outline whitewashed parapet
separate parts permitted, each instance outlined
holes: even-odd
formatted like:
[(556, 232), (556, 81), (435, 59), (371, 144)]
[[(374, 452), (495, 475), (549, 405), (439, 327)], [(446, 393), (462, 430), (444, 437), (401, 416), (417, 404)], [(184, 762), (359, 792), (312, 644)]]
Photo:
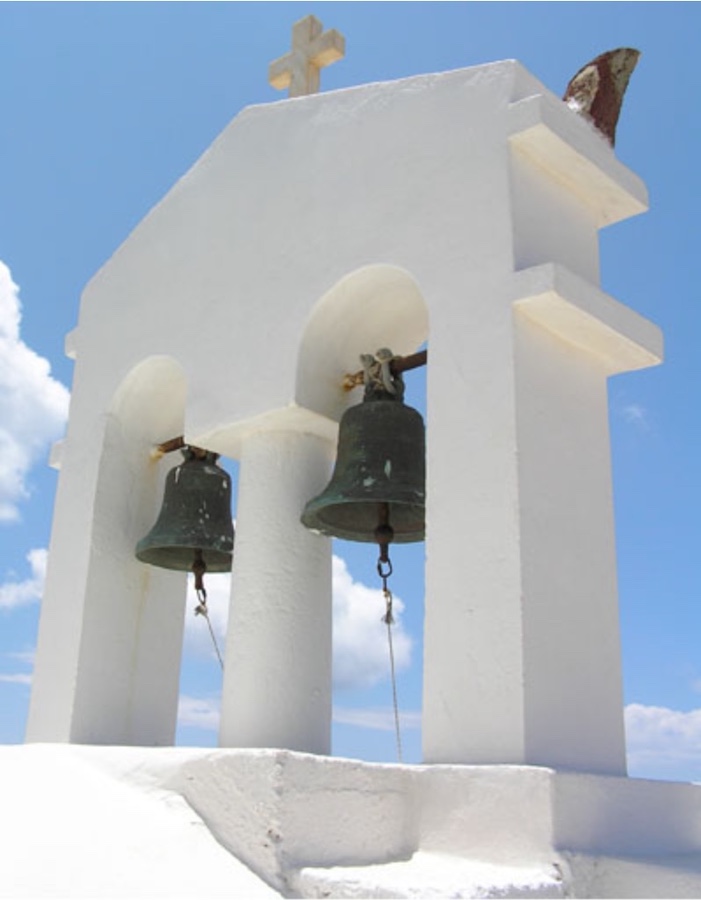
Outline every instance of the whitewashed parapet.
[(659, 327), (602, 291), (596, 286), (560, 265), (545, 264), (526, 269), (515, 273), (513, 283), (514, 309), (520, 314), (537, 323), (564, 341), (599, 357), (610, 374), (635, 370), (659, 364), (663, 358), (663, 336)]
[(548, 172), (557, 183), (569, 190), (592, 211), (598, 229), (648, 210), (647, 190), (640, 178), (617, 159), (609, 145), (593, 126), (575, 113), (553, 95), (539, 94), (513, 102), (509, 108), (509, 138), (512, 148)]

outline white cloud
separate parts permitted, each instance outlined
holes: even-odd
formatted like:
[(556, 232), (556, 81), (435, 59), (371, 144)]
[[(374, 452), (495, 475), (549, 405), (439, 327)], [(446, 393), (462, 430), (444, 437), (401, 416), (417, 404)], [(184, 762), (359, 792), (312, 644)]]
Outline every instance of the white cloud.
[[(208, 731), (217, 731), (219, 727), (220, 713), (220, 697), (211, 697), (197, 698), (187, 695), (181, 695), (179, 699), (178, 714), (178, 725)], [(350, 708), (333, 706), (333, 722), (365, 729), (393, 732), (395, 728), (394, 711), (390, 708)], [(421, 713), (417, 711), (402, 711), (400, 715), (400, 727), (404, 730), (414, 730), (421, 728)], [(25, 676), (0, 676), (0, 680), (19, 681)]]
[(186, 695), (181, 695), (179, 699), (178, 712), (178, 725), (209, 731), (217, 731), (219, 726), (220, 710), (220, 702), (218, 698), (196, 698)]
[[(14, 672), (12, 673), (0, 673), (0, 683), (18, 684), (28, 686), (32, 683), (32, 672), (24, 672), (18, 673)], [(25, 665), (33, 666), (34, 662), (34, 650), (28, 651), (7, 652), (2, 655)]]
[(26, 476), (33, 464), (46, 455), (48, 445), (62, 434), (68, 413), (69, 391), (51, 376), (49, 362), (29, 348), (20, 338), (21, 308), (17, 288), (6, 265), (0, 261), (0, 522), (18, 519), (18, 503), (27, 496)]
[[(385, 612), (385, 601), (381, 590), (369, 587), (353, 580), (342, 557), (333, 556), (333, 656), (334, 686), (339, 689), (368, 687), (390, 676), (390, 672), (387, 627), (382, 620)], [(411, 661), (412, 638), (403, 630), (401, 615), (405, 605), (396, 595), (393, 599), (394, 624), (392, 630), (395, 665), (397, 672), (407, 668)]]
[(682, 712), (663, 707), (648, 706), (632, 703), (625, 708), (625, 719), (629, 767), (633, 775), (648, 777), (661, 777), (687, 779), (701, 777), (701, 709)]
[(649, 430), (649, 419), (647, 410), (642, 405), (635, 403), (630, 403), (622, 408), (621, 412), (623, 417), (626, 422), (638, 428), (643, 431)]
[(0, 585), (0, 609), (11, 609), (33, 603), (41, 600), (43, 592), (46, 569), (47, 553), (46, 549), (32, 549), (26, 556), (31, 568), (31, 576), (23, 581), (9, 581)]
[[(385, 610), (385, 602), (381, 591), (353, 580), (343, 559), (333, 556), (333, 647), (334, 687), (342, 689), (368, 687), (390, 676), (387, 629), (382, 620)], [(230, 588), (230, 574), (213, 574), (206, 576), (207, 604), (211, 622), (222, 656), (224, 652)], [(188, 589), (185, 643), (186, 652), (199, 656), (210, 656), (216, 660), (207, 623), (193, 612), (197, 604), (191, 580)], [(411, 660), (411, 638), (402, 627), (401, 614), (404, 608), (403, 602), (396, 595), (392, 601), (395, 623), (392, 627), (395, 666), (398, 672), (407, 668)]]
[(6, 652), (4, 655), (18, 661), (19, 662), (31, 666), (35, 665), (34, 664), (36, 652), (34, 648), (30, 650)]
[(28, 673), (15, 673), (11, 674), (0, 674), (0, 682), (8, 683), (12, 683), (24, 685), (31, 685), (32, 681), (32, 675)]
[[(393, 732), (395, 727), (394, 711), (390, 708), (349, 708), (333, 706), (333, 719), (336, 723), (374, 730)], [(420, 729), (421, 725), (421, 713), (417, 711), (400, 711), (400, 727), (404, 730)]]

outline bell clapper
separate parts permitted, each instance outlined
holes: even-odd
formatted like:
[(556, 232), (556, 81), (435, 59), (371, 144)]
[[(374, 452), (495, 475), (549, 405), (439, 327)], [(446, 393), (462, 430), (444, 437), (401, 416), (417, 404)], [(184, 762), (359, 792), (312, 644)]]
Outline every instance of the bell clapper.
[(200, 604), (195, 612), (198, 614), (205, 614), (206, 610), (206, 590), (204, 586), (204, 574), (207, 568), (203, 556), (201, 549), (195, 549), (195, 557), (192, 566), (192, 571), (195, 577), (195, 589), (198, 600)]
[(402, 762), (402, 748), (398, 698), (396, 680), (392, 632), (391, 627), (394, 623), (393, 610), (393, 598), (387, 582), (393, 571), (391, 560), (389, 556), (389, 544), (393, 541), (394, 531), (389, 523), (389, 503), (379, 503), (379, 524), (375, 531), (380, 553), (377, 564), (377, 570), (382, 582), (382, 589), (386, 607), (382, 621), (386, 624), (387, 628), (391, 675), (396, 739), (398, 763)]
[(195, 578), (195, 582), (194, 586), (198, 601), (194, 611), (196, 616), (200, 615), (204, 617), (207, 623), (209, 629), (213, 644), (222, 671), (224, 667), (223, 659), (220, 652), (216, 638), (209, 616), (206, 590), (204, 586), (204, 575), (207, 569), (206, 563), (201, 549), (196, 549), (192, 569)]

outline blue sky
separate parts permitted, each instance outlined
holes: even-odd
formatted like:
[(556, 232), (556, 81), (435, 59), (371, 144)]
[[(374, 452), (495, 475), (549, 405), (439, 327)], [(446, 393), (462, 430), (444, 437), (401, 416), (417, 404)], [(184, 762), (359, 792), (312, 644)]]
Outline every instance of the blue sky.
[[(701, 144), (697, 55), (701, 13), (695, 3), (0, 3), (0, 262), (0, 432), (0, 742), (22, 741), (39, 609), (44, 548), (48, 547), (56, 473), (46, 465), (49, 446), (62, 432), (66, 396), (56, 381), (70, 389), (73, 363), (63, 355), (64, 336), (76, 325), (81, 288), (135, 226), (244, 106), (281, 99), (267, 83), (267, 64), (289, 48), (291, 24), (310, 12), (346, 36), (347, 56), (321, 73), (323, 91), (516, 57), (558, 95), (579, 66), (608, 48), (633, 45), (643, 53), (630, 85), (618, 129), (617, 154), (649, 186), (651, 211), (601, 232), (602, 289), (662, 326), (667, 360), (661, 367), (612, 378), (609, 387), (624, 675), (631, 774), (701, 780), (701, 482), (700, 478), (701, 302), (697, 267)], [(374, 558), (366, 547), (341, 546), (337, 565), (338, 672), (352, 672), (335, 693), (334, 752), (374, 759), (394, 759), (394, 739), (387, 714), (391, 700), (379, 596), (363, 587), (376, 588)], [(400, 663), (399, 696), (405, 719), (404, 743), (408, 760), (420, 757), (422, 549), (397, 547), (395, 589), (404, 605), (398, 637)], [(181, 742), (214, 744), (219, 670), (198, 622), (189, 625), (184, 654)], [(422, 375), (408, 375), (407, 400), (422, 407)], [(223, 628), (225, 588), (214, 588), (213, 619)], [(9, 277), (19, 286), (21, 322)]]

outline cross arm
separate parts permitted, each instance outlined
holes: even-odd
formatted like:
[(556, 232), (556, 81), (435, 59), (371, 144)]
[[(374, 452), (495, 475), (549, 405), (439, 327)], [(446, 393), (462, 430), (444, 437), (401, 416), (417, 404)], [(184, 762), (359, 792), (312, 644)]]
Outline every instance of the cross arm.
[(282, 90), (287, 88), (291, 85), (292, 71), (292, 54), (288, 53), (280, 57), (269, 64), (268, 79), (271, 86), (277, 89)]
[(345, 54), (345, 38), (335, 29), (330, 29), (313, 39), (310, 45), (310, 61), (319, 67), (324, 67), (332, 63), (341, 59)]

